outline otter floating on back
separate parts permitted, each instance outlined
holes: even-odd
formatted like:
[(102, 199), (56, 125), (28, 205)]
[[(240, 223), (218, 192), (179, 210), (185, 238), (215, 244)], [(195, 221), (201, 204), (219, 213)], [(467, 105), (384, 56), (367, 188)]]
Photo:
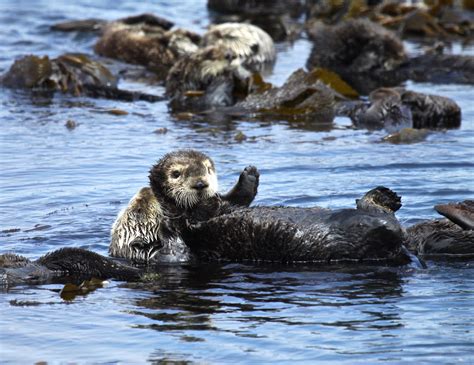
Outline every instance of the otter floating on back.
[(285, 262), (347, 260), (354, 261), (386, 260), (405, 263), (410, 261), (403, 247), (403, 231), (393, 213), (401, 206), (399, 197), (388, 189), (378, 188), (366, 194), (358, 204), (358, 208), (335, 211), (318, 208), (301, 208), (267, 207), (245, 208), (254, 198), (258, 184), (258, 174), (254, 168), (244, 170), (236, 186), (225, 196), (218, 195), (214, 164), (206, 155), (195, 151), (177, 151), (164, 156), (150, 171), (150, 188), (143, 188), (119, 215), (112, 228), (111, 255), (143, 261), (161, 262), (188, 261), (194, 258), (209, 260), (218, 259), (234, 261), (243, 260)]
[(237, 208), (208, 220), (195, 222), (190, 221), (184, 239), (195, 256), (203, 260), (244, 261), (283, 263), (352, 262), (389, 262), (399, 265), (410, 263), (412, 259), (403, 245), (403, 231), (394, 213), (401, 205), (399, 197), (389, 189), (379, 186), (365, 194), (363, 198), (357, 201), (357, 209), (328, 210), (323, 208), (271, 207)]

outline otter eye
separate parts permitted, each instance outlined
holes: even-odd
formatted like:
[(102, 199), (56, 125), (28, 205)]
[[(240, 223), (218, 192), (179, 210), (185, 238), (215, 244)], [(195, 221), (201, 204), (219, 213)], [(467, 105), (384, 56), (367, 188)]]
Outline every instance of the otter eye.
[(171, 172), (172, 177), (176, 179), (177, 178), (180, 176), (180, 171), (176, 170), (174, 170), (173, 172), (172, 170), (172, 174)]

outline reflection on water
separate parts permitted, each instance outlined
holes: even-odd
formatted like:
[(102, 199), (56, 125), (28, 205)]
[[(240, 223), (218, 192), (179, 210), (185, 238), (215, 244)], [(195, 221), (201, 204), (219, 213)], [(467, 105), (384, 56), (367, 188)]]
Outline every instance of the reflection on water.
[[(216, 161), (222, 192), (231, 187), (243, 167), (254, 163), (261, 170), (261, 186), (255, 203), (276, 205), (348, 207), (364, 192), (377, 185), (388, 185), (403, 196), (403, 206), (398, 215), (405, 225), (436, 216), (432, 208), (434, 204), (474, 197), (472, 152), (474, 109), (471, 85), (433, 85), (408, 83), (409, 89), (452, 97), (464, 111), (461, 129), (433, 133), (423, 142), (410, 145), (392, 145), (379, 143), (384, 133), (348, 129), (349, 121), (338, 117), (330, 127), (284, 121), (272, 123), (239, 118), (170, 116), (166, 103), (131, 103), (56, 95), (52, 97), (0, 89), (0, 188), (0, 253), (14, 251), (35, 258), (56, 248), (65, 246), (84, 247), (106, 255), (110, 227), (119, 211), (139, 188), (147, 184), (148, 169), (163, 154), (175, 148), (195, 148), (207, 152)], [(76, 296), (61, 297), (62, 284), (14, 287), (0, 293), (0, 357), (5, 363), (64, 362), (94, 363), (185, 362), (212, 363), (237, 362), (258, 363), (279, 362), (391, 363), (452, 363), (472, 361), (472, 316), (474, 270), (471, 263), (428, 262), (428, 270), (398, 269), (379, 267), (338, 267), (252, 266), (228, 264), (173, 266), (162, 268), (160, 278), (151, 283), (111, 283)], [(205, 1), (143, 3), (126, 0), (112, 6), (109, 1), (80, 0), (69, 4), (53, 2), (0, 2), (0, 71), (6, 70), (15, 58), (28, 53), (48, 54), (52, 57), (70, 51), (91, 53), (94, 37), (50, 32), (49, 23), (79, 16), (116, 18), (149, 10), (176, 21), (180, 25), (202, 33), (208, 19)], [(311, 44), (302, 39), (294, 44), (277, 45), (278, 61), (269, 81), (279, 86), (296, 68), (304, 66)], [(123, 81), (121, 87), (162, 95), (164, 88)], [(126, 111), (126, 116), (107, 112), (115, 109)], [(75, 128), (66, 128), (67, 120), (75, 121)], [(240, 131), (247, 139), (235, 138)], [(153, 133), (166, 127), (167, 133)]]

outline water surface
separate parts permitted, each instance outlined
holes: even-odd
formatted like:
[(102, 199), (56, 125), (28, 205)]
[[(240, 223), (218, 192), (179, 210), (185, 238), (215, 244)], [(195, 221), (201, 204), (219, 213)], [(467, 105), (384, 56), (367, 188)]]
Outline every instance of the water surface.
[[(355, 199), (374, 186), (387, 185), (403, 196), (403, 207), (397, 215), (405, 225), (437, 216), (432, 205), (474, 197), (473, 176), (474, 109), (472, 85), (437, 85), (409, 83), (410, 89), (452, 97), (462, 108), (463, 120), (461, 129), (434, 133), (423, 142), (404, 146), (378, 143), (385, 133), (349, 130), (347, 119), (337, 119), (333, 129), (321, 131), (310, 125), (290, 125), (286, 122), (260, 123), (243, 120), (219, 124), (174, 120), (168, 113), (166, 103), (122, 102), (56, 95), (53, 99), (39, 98), (26, 93), (0, 89), (0, 187), (0, 253), (13, 251), (34, 259), (61, 246), (82, 247), (107, 255), (110, 227), (118, 213), (136, 191), (147, 184), (148, 169), (162, 154), (177, 148), (197, 148), (212, 156), (217, 166), (222, 192), (231, 187), (244, 166), (255, 163), (261, 171), (261, 186), (255, 204), (266, 205), (320, 206), (337, 208), (353, 206)], [(335, 363), (473, 363), (473, 265), (469, 262), (428, 262), (428, 270), (367, 267), (258, 266), (234, 264), (164, 267), (162, 278), (150, 287), (111, 281), (107, 286), (71, 300), (63, 300), (58, 293), (63, 285), (19, 286), (0, 293), (0, 357), (4, 363), (62, 362), (97, 363), (124, 363), (176, 361), (206, 363), (240, 362)], [(91, 53), (94, 37), (49, 32), (50, 23), (80, 17), (103, 17), (110, 19), (148, 11), (173, 19), (178, 25), (202, 32), (209, 22), (205, 1), (157, 2), (150, 4), (131, 1), (81, 1), (72, 4), (46, 1), (0, 1), (0, 72), (6, 71), (16, 57), (31, 53), (55, 56), (69, 51)], [(304, 65), (311, 46), (307, 39), (278, 46), (278, 61), (270, 81), (280, 85), (293, 70)], [(123, 82), (121, 86), (162, 93), (158, 87)], [(105, 112), (115, 107), (130, 114), (118, 117)], [(249, 137), (240, 144), (234, 138), (239, 130)], [(78, 127), (69, 131), (64, 125), (71, 118)], [(458, 44), (453, 50), (472, 54), (472, 49), (462, 49)], [(168, 128), (167, 134), (153, 133), (159, 128)]]

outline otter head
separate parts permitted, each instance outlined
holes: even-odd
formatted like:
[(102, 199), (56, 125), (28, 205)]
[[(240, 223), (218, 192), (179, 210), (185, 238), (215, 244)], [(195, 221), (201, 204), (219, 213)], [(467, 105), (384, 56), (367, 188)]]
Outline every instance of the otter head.
[(399, 210), (402, 206), (401, 199), (395, 192), (390, 189), (383, 186), (379, 186), (373, 189), (372, 189), (365, 194), (361, 199), (356, 199), (356, 203), (357, 209), (361, 210), (365, 210), (371, 212), (378, 212), (382, 211), (388, 213), (394, 213)]
[(213, 161), (207, 156), (200, 152), (192, 150), (180, 150), (166, 154), (156, 165), (151, 168), (149, 177), (152, 190), (159, 201), (170, 202), (180, 208), (191, 208), (195, 206), (200, 202), (215, 195), (218, 189), (217, 177)]

